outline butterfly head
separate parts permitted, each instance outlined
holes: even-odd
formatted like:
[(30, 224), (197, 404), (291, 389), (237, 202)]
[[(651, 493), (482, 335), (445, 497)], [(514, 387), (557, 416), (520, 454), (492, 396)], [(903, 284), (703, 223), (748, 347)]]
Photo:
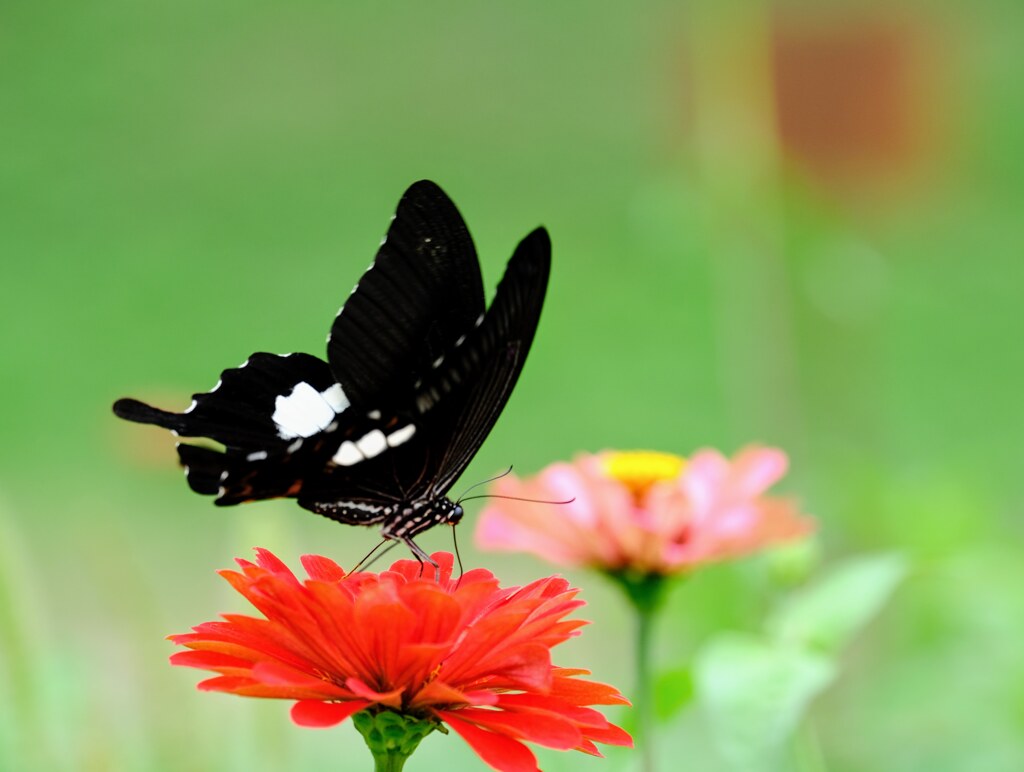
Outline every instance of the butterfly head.
[(461, 520), (464, 514), (464, 511), (460, 503), (445, 499), (437, 502), (435, 513), (437, 522), (453, 526), (457, 525)]
[(449, 525), (455, 526), (460, 522), (463, 517), (464, 511), (460, 504), (455, 504), (452, 510), (448, 514), (446, 521)]

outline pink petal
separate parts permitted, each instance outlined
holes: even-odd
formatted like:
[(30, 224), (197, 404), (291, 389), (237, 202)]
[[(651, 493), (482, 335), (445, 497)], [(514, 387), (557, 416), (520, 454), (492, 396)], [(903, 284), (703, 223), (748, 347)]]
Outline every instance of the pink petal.
[(738, 492), (742, 496), (753, 497), (757, 496), (769, 488), (784, 475), (788, 467), (788, 456), (779, 449), (754, 446), (748, 446), (740, 451), (733, 460), (733, 473)]
[(722, 454), (715, 450), (705, 449), (694, 454), (686, 466), (680, 479), (680, 484), (691, 500), (694, 510), (701, 514), (707, 511), (720, 496), (729, 474), (729, 463)]

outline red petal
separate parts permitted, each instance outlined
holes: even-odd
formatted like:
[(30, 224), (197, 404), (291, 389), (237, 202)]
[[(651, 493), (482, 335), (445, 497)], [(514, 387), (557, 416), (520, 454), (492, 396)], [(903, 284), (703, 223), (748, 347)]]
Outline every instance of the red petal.
[(588, 739), (593, 740), (607, 744), (628, 747), (632, 748), (634, 745), (633, 738), (626, 732), (618, 726), (609, 723), (606, 728), (586, 727), (583, 731)]
[(197, 689), (201, 691), (214, 691), (238, 693), (238, 690), (246, 687), (251, 686), (255, 683), (251, 678), (235, 676), (220, 676), (204, 680), (197, 684)]
[(495, 674), (508, 678), (525, 690), (548, 690), (551, 686), (551, 668), (550, 651), (546, 646), (526, 644), (518, 648), (514, 656), (502, 664)]
[(362, 700), (356, 700), (342, 703), (311, 700), (303, 700), (294, 704), (291, 710), (291, 717), (294, 723), (300, 726), (315, 728), (324, 728), (337, 725), (352, 715), (369, 706), (369, 702)]
[(288, 567), (270, 551), (263, 548), (255, 548), (256, 560), (258, 566), (279, 576), (285, 577), (297, 583), (297, 579)]
[(170, 661), (172, 665), (192, 667), (213, 670), (218, 670), (223, 668), (252, 669), (252, 661), (212, 651), (195, 651), (191, 650), (178, 652), (170, 656)]
[(220, 676), (201, 681), (196, 688), (203, 691), (215, 691), (232, 693), (242, 696), (265, 698), (273, 698), (295, 700), (312, 700), (316, 701), (331, 698), (335, 695), (325, 695), (323, 689), (311, 689), (293, 686), (277, 686), (262, 684), (249, 677), (239, 676)]
[(348, 678), (346, 681), (346, 687), (355, 694), (368, 700), (386, 705), (397, 709), (401, 707), (401, 698), (403, 691), (402, 687), (386, 692), (379, 692), (373, 689), (359, 679), (355, 678)]
[(568, 721), (554, 714), (542, 715), (472, 708), (458, 709), (458, 716), (465, 720), (495, 731), (518, 736), (524, 739), (558, 750), (570, 750), (580, 745), (584, 738), (579, 730)]
[(300, 559), (302, 564), (310, 579), (318, 581), (331, 582), (337, 582), (346, 576), (345, 571), (335, 562), (325, 557), (317, 555), (303, 555)]
[(502, 709), (523, 712), (540, 712), (553, 713), (569, 720), (581, 728), (598, 727), (602, 728), (608, 725), (607, 719), (598, 711), (584, 706), (574, 705), (564, 700), (545, 695), (529, 694), (507, 694), (499, 694), (497, 703)]
[(540, 772), (534, 754), (520, 742), (504, 735), (481, 729), (456, 717), (453, 712), (439, 711), (438, 713), (449, 726), (464, 739), (483, 761), (500, 772)]
[(560, 698), (577, 705), (614, 704), (630, 705), (631, 703), (613, 687), (603, 683), (574, 678), (566, 678), (555, 675), (549, 694)]
[(278, 662), (264, 661), (255, 664), (252, 669), (252, 676), (255, 681), (267, 686), (290, 687), (308, 690), (320, 694), (325, 698), (337, 697), (341, 698), (350, 696), (347, 692), (334, 683), (289, 667)]
[(409, 704), (410, 709), (432, 706), (440, 708), (457, 706), (461, 704), (476, 706), (492, 706), (498, 703), (498, 693), (488, 690), (474, 690), (462, 691), (440, 680), (435, 680), (428, 683), (413, 696)]

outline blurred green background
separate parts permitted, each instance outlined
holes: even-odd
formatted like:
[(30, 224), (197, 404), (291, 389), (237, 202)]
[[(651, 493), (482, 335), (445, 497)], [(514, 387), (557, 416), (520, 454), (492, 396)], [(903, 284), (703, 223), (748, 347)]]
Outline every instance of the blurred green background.
[[(685, 453), (709, 444), (731, 452), (751, 440), (782, 446), (793, 467), (782, 487), (819, 518), (822, 561), (877, 551), (902, 551), (912, 568), (890, 603), (843, 654), (841, 677), (812, 704), (801, 733), (814, 750), (784, 760), (785, 768), (844, 770), (1024, 770), (1024, 563), (1021, 559), (1024, 248), (1024, 6), (1018, 2), (780, 3), (755, 2), (524, 3), (136, 2), (7, 2), (0, 7), (0, 328), (4, 331), (0, 426), (0, 768), (15, 770), (363, 769), (370, 759), (352, 728), (316, 732), (291, 726), (285, 704), (195, 693), (200, 673), (167, 667), (167, 635), (244, 605), (213, 572), (259, 543), (294, 563), (301, 552), (322, 552), (349, 566), (374, 543), (373, 533), (337, 526), (280, 501), (219, 510), (186, 489), (164, 432), (115, 421), (109, 404), (127, 394), (179, 409), (254, 350), (322, 352), (329, 322), (372, 256), (402, 190), (419, 177), (437, 180), (457, 202), (476, 239), (489, 289), (521, 235), (544, 223), (555, 241), (553, 281), (535, 347), (512, 401), (460, 487), (512, 464), (523, 473), (586, 449), (647, 447)], [(684, 666), (718, 630), (757, 630), (784, 589), (769, 557), (705, 570), (676, 591), (658, 630), (657, 667)], [(624, 604), (598, 576), (572, 571), (594, 624), (557, 656), (629, 691), (631, 631)], [(670, 769), (728, 769), (709, 743), (700, 711), (690, 702), (665, 720), (660, 747)], [(461, 532), (465, 563), (491, 567), (509, 584), (556, 571), (527, 557), (481, 555), (471, 547), (472, 512)], [(430, 737), (409, 768), (477, 769), (481, 765), (457, 738)], [(541, 753), (545, 769), (627, 769), (632, 759)], [(440, 528), (420, 541), (429, 549), (450, 549), (449, 533)]]

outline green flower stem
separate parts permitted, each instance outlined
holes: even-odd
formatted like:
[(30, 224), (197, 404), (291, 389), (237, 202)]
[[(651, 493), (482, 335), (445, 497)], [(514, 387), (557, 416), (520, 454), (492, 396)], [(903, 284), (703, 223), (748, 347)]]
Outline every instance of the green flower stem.
[(654, 718), (653, 689), (651, 666), (651, 632), (655, 613), (652, 609), (637, 607), (636, 622), (636, 638), (635, 651), (636, 681), (637, 743), (639, 747), (644, 772), (654, 772), (655, 767), (653, 741)]
[(396, 752), (392, 752), (382, 755), (374, 755), (374, 772), (401, 772), (404, 766), (405, 762), (409, 757)]
[(401, 772), (407, 759), (411, 756), (423, 738), (439, 727), (436, 721), (422, 719), (385, 710), (376, 713), (371, 710), (364, 710), (352, 717), (356, 728), (363, 736), (373, 756), (375, 772)]
[(624, 591), (635, 609), (636, 615), (635, 663), (636, 669), (635, 699), (634, 706), (636, 721), (635, 741), (641, 755), (641, 767), (644, 772), (655, 772), (654, 733), (654, 699), (651, 655), (652, 641), (652, 630), (655, 617), (665, 598), (667, 587), (666, 577), (655, 574), (638, 574), (620, 572), (609, 574)]

